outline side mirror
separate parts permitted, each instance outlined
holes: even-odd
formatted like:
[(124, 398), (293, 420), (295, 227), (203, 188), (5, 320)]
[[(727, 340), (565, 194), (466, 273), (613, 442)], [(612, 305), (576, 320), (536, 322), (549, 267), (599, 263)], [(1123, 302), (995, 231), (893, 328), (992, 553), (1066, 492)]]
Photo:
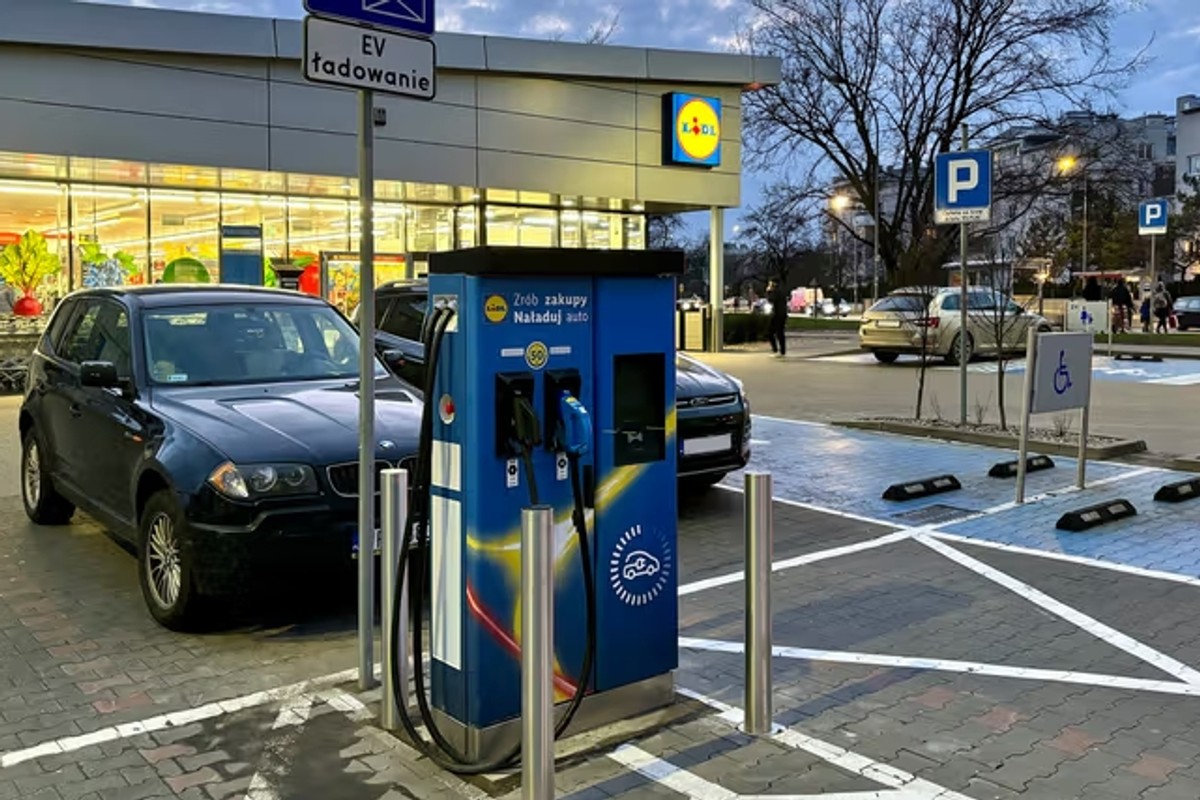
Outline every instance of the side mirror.
[(120, 386), (121, 382), (115, 365), (111, 362), (93, 361), (86, 361), (81, 364), (80, 381), (82, 386), (100, 388), (116, 388)]
[(382, 351), (381, 357), (388, 368), (393, 370), (397, 370), (405, 366), (406, 360), (404, 353), (398, 350), (390, 349)]

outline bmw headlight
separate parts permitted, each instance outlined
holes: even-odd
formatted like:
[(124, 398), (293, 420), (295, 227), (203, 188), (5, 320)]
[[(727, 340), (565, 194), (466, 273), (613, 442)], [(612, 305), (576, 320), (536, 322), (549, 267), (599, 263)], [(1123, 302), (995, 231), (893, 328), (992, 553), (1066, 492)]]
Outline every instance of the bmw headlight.
[(236, 465), (231, 462), (223, 462), (210, 475), (207, 482), (221, 494), (231, 499), (244, 500), (278, 496), (315, 494), (319, 491), (315, 473), (311, 467), (301, 464), (266, 464)]

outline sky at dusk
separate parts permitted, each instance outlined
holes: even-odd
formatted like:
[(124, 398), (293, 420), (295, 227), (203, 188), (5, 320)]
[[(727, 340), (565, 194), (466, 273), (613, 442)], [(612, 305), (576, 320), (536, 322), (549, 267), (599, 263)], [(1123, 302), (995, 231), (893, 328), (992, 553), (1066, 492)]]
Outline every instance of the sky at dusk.
[[(747, 13), (744, 0), (508, 0), (436, 0), (438, 30), (541, 38), (582, 39), (592, 25), (619, 13), (619, 26), (609, 43), (697, 50), (728, 50)], [(1200, 0), (1122, 0), (1128, 9), (1114, 29), (1115, 44), (1131, 55), (1148, 44), (1149, 66), (1118, 99), (1116, 110), (1127, 116), (1153, 112), (1174, 113), (1177, 96), (1200, 91)], [(86, 0), (111, 4), (287, 18), (303, 17), (302, 0)], [(747, 175), (743, 190), (743, 204), (753, 202), (761, 184), (772, 176)], [(733, 225), (736, 215), (731, 213), (728, 225)]]

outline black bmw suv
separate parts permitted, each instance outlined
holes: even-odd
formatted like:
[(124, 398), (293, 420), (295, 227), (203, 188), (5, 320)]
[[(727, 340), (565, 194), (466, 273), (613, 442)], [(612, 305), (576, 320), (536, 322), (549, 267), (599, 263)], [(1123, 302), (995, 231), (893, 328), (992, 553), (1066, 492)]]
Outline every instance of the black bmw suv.
[[(751, 417), (749, 403), (740, 380), (716, 370), (685, 354), (678, 352), (676, 388), (678, 426), (680, 449), (678, 460), (679, 475), (686, 488), (699, 488), (713, 485), (728, 473), (745, 467), (750, 455)], [(420, 335), (428, 307), (428, 283), (424, 280), (390, 282), (379, 287), (376, 293), (376, 348), (394, 374), (417, 386), (421, 386), (424, 368), (424, 353)]]
[[(325, 301), (296, 293), (251, 288), (157, 286), (87, 290), (70, 295), (58, 305), (31, 359), (19, 422), (22, 444), (21, 487), (26, 513), (36, 524), (67, 524), (77, 507), (87, 511), (136, 548), (143, 595), (152, 615), (164, 626), (183, 630), (200, 621), (207, 598), (249, 587), (260, 578), (294, 579), (308, 569), (327, 577), (339, 563), (350, 564), (357, 541), (359, 335), (346, 319)], [(418, 392), (378, 365), (376, 466), (393, 466), (416, 452), (421, 412)]]

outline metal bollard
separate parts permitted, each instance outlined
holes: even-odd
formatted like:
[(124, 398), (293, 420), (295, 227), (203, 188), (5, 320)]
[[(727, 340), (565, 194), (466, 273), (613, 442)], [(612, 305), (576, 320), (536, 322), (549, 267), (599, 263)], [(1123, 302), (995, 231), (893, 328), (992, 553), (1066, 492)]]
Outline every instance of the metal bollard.
[[(407, 570), (402, 580), (398, 581), (397, 577), (403, 533), (408, 517), (408, 471), (403, 469), (388, 469), (381, 472), (381, 529), (382, 651), (383, 688), (381, 722), (386, 730), (396, 730), (400, 724), (400, 709), (408, 706), (409, 659)], [(397, 590), (400, 594), (398, 641), (392, 638), (394, 603)], [(391, 678), (394, 659), (399, 659), (400, 686), (394, 688)]]
[(522, 637), (521, 649), (522, 745), (522, 800), (548, 800), (555, 797), (553, 646), (554, 548), (553, 511), (548, 505), (522, 509), (521, 548), (521, 615)]
[(744, 482), (745, 526), (745, 639), (745, 690), (743, 731), (755, 735), (764, 735), (772, 731), (772, 624), (771, 579), (773, 563), (773, 528), (772, 479), (770, 473), (746, 472)]

